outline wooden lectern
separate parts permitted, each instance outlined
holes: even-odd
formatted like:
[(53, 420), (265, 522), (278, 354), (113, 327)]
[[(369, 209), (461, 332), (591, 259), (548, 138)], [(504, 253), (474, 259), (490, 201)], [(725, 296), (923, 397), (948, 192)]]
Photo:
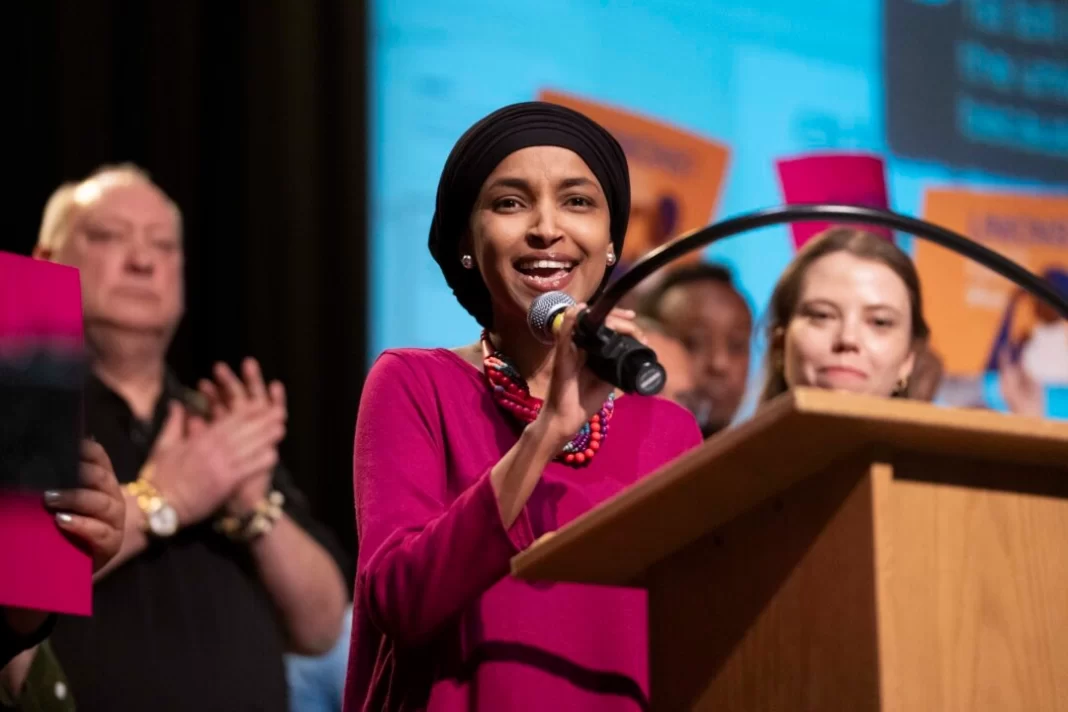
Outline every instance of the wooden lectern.
[(722, 434), (526, 550), (513, 560), (513, 573), (521, 579), (638, 586), (648, 589), (651, 704), (654, 710), (772, 711), (873, 710), (900, 712), (1068, 711), (1068, 423), (802, 389), (781, 397), (744, 425)]

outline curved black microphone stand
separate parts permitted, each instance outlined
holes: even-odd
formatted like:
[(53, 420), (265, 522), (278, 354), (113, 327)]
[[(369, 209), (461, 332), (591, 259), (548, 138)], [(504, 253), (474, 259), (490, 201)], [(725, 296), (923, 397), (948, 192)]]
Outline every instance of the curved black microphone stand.
[(826, 204), (810, 204), (769, 208), (733, 218), (698, 229), (678, 238), (643, 257), (634, 266), (608, 287), (580, 318), (579, 329), (589, 335), (595, 334), (613, 308), (624, 295), (656, 270), (686, 253), (731, 236), (754, 229), (786, 223), (820, 221), (855, 224), (864, 223), (885, 226), (928, 240), (961, 254), (1005, 277), (1048, 304), (1064, 318), (1068, 320), (1068, 300), (1058, 294), (1046, 281), (1014, 262), (966, 237), (926, 221), (883, 210), (866, 207)]

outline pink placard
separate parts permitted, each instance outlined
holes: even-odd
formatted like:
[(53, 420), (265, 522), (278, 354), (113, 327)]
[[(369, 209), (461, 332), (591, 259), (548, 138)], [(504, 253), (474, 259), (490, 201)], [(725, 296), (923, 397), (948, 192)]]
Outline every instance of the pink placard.
[(92, 572), (90, 557), (70, 541), (57, 527), (50, 513), (45, 510), (40, 494), (0, 493), (0, 604), (78, 615), (90, 615), (92, 609), (91, 600)]
[(59, 347), (81, 348), (83, 337), (80, 278), (77, 269), (15, 254), (0, 252), (0, 348), (8, 348), (17, 344), (46, 341)]
[[(92, 576), (90, 557), (58, 529), (51, 514), (44, 508), (40, 493), (0, 491), (0, 605), (15, 606), (79, 615), (91, 614)], [(73, 354), (82, 348), (83, 334), (80, 281), (76, 269), (12, 254), (0, 252), (0, 359), (21, 352), (28, 348), (46, 348)]]
[[(842, 204), (887, 209), (889, 205), (885, 176), (885, 166), (882, 158), (874, 155), (849, 153), (819, 153), (778, 160), (776, 165), (785, 202), (790, 205), (820, 203)], [(807, 222), (791, 224), (795, 248), (799, 248), (815, 235), (829, 227), (830, 223)], [(893, 240), (892, 231), (873, 225), (864, 225), (865, 229)]]

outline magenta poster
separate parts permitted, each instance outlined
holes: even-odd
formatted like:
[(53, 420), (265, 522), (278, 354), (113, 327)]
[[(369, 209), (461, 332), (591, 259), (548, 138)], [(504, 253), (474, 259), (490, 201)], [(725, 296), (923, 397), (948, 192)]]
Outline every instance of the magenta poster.
[[(844, 204), (885, 209), (889, 206), (883, 158), (874, 155), (847, 153), (819, 153), (778, 160), (776, 166), (785, 202), (790, 205), (820, 203)], [(815, 235), (830, 226), (828, 222), (793, 223), (791, 227), (795, 248), (799, 248)], [(888, 229), (866, 224), (866, 229), (892, 240), (892, 234)]]

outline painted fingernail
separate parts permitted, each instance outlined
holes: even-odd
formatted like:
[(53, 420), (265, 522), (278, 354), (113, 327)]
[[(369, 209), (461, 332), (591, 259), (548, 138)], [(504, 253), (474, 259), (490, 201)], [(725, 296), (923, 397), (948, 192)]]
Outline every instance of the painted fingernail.
[(55, 503), (60, 499), (61, 495), (60, 491), (50, 490), (44, 493), (44, 498), (47, 503)]
[(73, 516), (69, 514), (65, 513), (57, 513), (56, 516), (56, 520), (61, 524), (71, 524), (73, 521)]

